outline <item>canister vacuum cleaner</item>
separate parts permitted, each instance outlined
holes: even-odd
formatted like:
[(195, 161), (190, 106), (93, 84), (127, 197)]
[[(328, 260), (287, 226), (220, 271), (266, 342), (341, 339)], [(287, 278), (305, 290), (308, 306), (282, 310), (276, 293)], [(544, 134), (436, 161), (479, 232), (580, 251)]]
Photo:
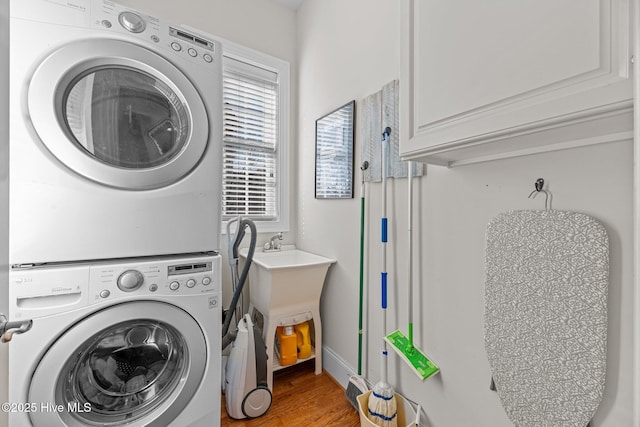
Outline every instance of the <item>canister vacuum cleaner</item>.
[[(225, 395), (227, 413), (233, 419), (255, 418), (264, 415), (270, 408), (272, 401), (272, 394), (268, 387), (267, 378), (267, 367), (268, 359), (265, 344), (260, 330), (252, 321), (250, 313), (240, 317), (242, 310), (242, 304), (238, 304), (241, 299), (243, 288), (247, 278), (255, 250), (257, 233), (255, 225), (251, 220), (238, 218), (230, 221), (227, 226), (227, 231), (229, 251), (229, 262), (231, 267), (234, 292), (229, 308), (226, 313), (222, 329), (222, 351), (231, 344), (232, 346), (226, 365), (223, 388)], [(245, 235), (246, 227), (250, 228), (251, 238), (247, 258), (240, 276), (238, 278), (238, 248)], [(229, 331), (232, 318), (238, 319), (237, 330)], [(232, 237), (230, 231), (230, 226), (233, 222), (237, 222), (236, 234)]]

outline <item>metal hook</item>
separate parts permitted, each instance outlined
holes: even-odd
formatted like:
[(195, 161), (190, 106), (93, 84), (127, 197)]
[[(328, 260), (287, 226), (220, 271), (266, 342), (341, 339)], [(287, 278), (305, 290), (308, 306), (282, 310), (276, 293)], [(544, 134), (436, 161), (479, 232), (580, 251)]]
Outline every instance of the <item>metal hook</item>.
[(392, 130), (391, 128), (387, 126), (384, 130), (382, 134), (383, 140), (383, 141), (387, 139), (390, 135)]
[(548, 205), (549, 197), (549, 193), (545, 190), (543, 189), (544, 183), (544, 179), (542, 178), (538, 178), (534, 184), (535, 189), (529, 194), (528, 198), (532, 198), (536, 193), (543, 192), (545, 195), (545, 210), (549, 210)]
[(364, 185), (365, 179), (365, 171), (368, 170), (369, 166), (370, 165), (368, 161), (364, 160), (360, 168), (362, 172), (361, 177), (361, 184)]
[(544, 184), (544, 179), (542, 178), (538, 178), (540, 179), (537, 179), (534, 185), (537, 192), (538, 190), (538, 192), (542, 191)]

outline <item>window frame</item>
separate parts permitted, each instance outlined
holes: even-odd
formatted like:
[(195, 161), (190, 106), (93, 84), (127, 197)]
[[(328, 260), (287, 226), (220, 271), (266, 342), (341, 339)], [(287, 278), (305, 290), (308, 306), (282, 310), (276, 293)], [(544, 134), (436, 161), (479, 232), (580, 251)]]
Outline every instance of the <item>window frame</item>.
[[(290, 135), (290, 63), (286, 61), (224, 39), (218, 38), (222, 44), (223, 69), (227, 58), (267, 70), (276, 74), (278, 83), (277, 92), (278, 99), (277, 114), (276, 155), (276, 207), (277, 215), (275, 219), (271, 219), (249, 216), (245, 217), (254, 221), (258, 232), (290, 231), (290, 166), (289, 157)], [(222, 219), (222, 233), (226, 234), (227, 224), (231, 219)], [(222, 139), (223, 149), (224, 151), (224, 143)], [(223, 186), (222, 190), (223, 194), (225, 190)]]

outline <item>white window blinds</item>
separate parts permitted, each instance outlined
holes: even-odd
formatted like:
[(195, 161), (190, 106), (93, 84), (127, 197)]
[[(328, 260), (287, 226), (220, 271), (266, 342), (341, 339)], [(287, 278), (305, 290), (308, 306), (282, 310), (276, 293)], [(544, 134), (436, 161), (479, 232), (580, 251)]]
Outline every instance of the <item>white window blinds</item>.
[(223, 163), (223, 218), (228, 219), (240, 215), (257, 219), (273, 219), (278, 217), (277, 189), (278, 111), (278, 74), (259, 67), (227, 57), (225, 61), (223, 84), (223, 140), (224, 144)]

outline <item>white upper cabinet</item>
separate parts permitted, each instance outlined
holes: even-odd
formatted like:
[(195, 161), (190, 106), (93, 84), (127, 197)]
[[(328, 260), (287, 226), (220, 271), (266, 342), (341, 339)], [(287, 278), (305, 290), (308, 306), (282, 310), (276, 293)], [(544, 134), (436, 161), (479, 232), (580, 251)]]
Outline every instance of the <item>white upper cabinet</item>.
[(632, 39), (630, 0), (402, 0), (401, 153), (404, 158), (452, 166), (467, 163), (632, 138)]

